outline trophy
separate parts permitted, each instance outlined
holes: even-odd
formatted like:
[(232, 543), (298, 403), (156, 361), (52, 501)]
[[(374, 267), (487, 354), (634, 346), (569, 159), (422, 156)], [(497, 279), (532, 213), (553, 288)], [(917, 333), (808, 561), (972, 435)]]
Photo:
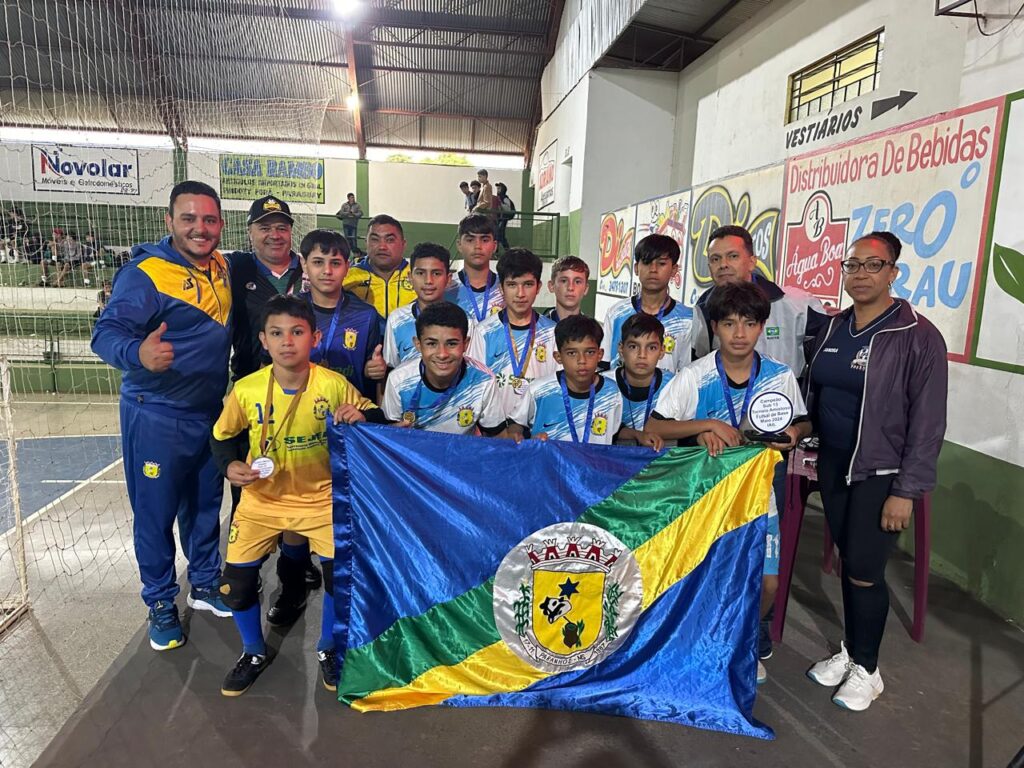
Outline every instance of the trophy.
[(744, 430), (744, 435), (747, 439), (755, 442), (776, 443), (788, 443), (790, 438), (784, 431), (791, 425), (794, 415), (794, 408), (790, 399), (782, 392), (768, 391), (759, 394), (752, 399), (747, 414), (747, 421), (751, 428)]

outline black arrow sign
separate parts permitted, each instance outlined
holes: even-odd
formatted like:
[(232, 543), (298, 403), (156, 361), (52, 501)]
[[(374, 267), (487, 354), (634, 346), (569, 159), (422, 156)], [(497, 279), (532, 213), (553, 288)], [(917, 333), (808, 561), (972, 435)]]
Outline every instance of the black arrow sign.
[(901, 109), (911, 100), (917, 95), (917, 92), (901, 90), (899, 95), (880, 99), (872, 103), (871, 118), (874, 119), (884, 114), (894, 108)]

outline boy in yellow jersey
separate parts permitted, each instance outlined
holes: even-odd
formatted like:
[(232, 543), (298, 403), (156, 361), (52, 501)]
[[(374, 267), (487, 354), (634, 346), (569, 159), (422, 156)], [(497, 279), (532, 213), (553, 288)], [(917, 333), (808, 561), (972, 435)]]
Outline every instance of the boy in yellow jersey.
[[(334, 619), (331, 480), (325, 423), (332, 413), (335, 422), (385, 421), (382, 412), (341, 375), (309, 362), (310, 352), (320, 339), (310, 304), (298, 298), (279, 295), (269, 300), (263, 310), (260, 339), (274, 363), (238, 381), (225, 400), (223, 411), (213, 428), (212, 451), (220, 469), (233, 485), (244, 487), (229, 533), (225, 570), (221, 579), (220, 596), (231, 609), (243, 643), (243, 652), (221, 687), (226, 697), (244, 694), (269, 662), (260, 621), (257, 580), (261, 562), (276, 548), (279, 534), (288, 531), (303, 535), (321, 558), (324, 582), (323, 619), (317, 653), (325, 687), (336, 691), (338, 668), (331, 627)], [(239, 461), (231, 438), (248, 429), (250, 450), (248, 462)]]

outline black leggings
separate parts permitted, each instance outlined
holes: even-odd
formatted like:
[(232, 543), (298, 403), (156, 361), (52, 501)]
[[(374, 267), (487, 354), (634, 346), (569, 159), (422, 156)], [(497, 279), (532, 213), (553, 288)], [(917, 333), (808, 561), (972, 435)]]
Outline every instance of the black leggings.
[[(842, 565), (842, 585), (846, 647), (854, 661), (871, 673), (876, 669), (879, 649), (889, 609), (889, 597), (885, 577), (885, 567), (900, 534), (881, 529), (882, 508), (889, 494), (894, 475), (874, 476), (847, 486), (845, 478), (851, 458), (848, 452), (829, 449), (823, 446), (818, 455), (817, 470), (823, 506), (832, 537), (838, 547)], [(870, 583), (869, 587), (859, 586), (852, 581)]]

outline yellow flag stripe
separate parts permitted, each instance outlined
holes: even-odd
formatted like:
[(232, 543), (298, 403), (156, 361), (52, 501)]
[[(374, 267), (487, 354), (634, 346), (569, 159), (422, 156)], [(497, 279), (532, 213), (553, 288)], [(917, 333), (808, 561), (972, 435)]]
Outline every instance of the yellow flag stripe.
[[(659, 597), (698, 566), (718, 538), (756, 519), (768, 507), (766, 502), (772, 486), (773, 467), (781, 459), (776, 451), (763, 451), (733, 471), (673, 522), (633, 551), (643, 578), (643, 609), (647, 608)], [(351, 704), (357, 711), (386, 711), (435, 704), (457, 695), (482, 695), (523, 690), (534, 683), (555, 674), (535, 668), (520, 658), (502, 641), (480, 649), (457, 664), (431, 668), (404, 686), (376, 690)]]

